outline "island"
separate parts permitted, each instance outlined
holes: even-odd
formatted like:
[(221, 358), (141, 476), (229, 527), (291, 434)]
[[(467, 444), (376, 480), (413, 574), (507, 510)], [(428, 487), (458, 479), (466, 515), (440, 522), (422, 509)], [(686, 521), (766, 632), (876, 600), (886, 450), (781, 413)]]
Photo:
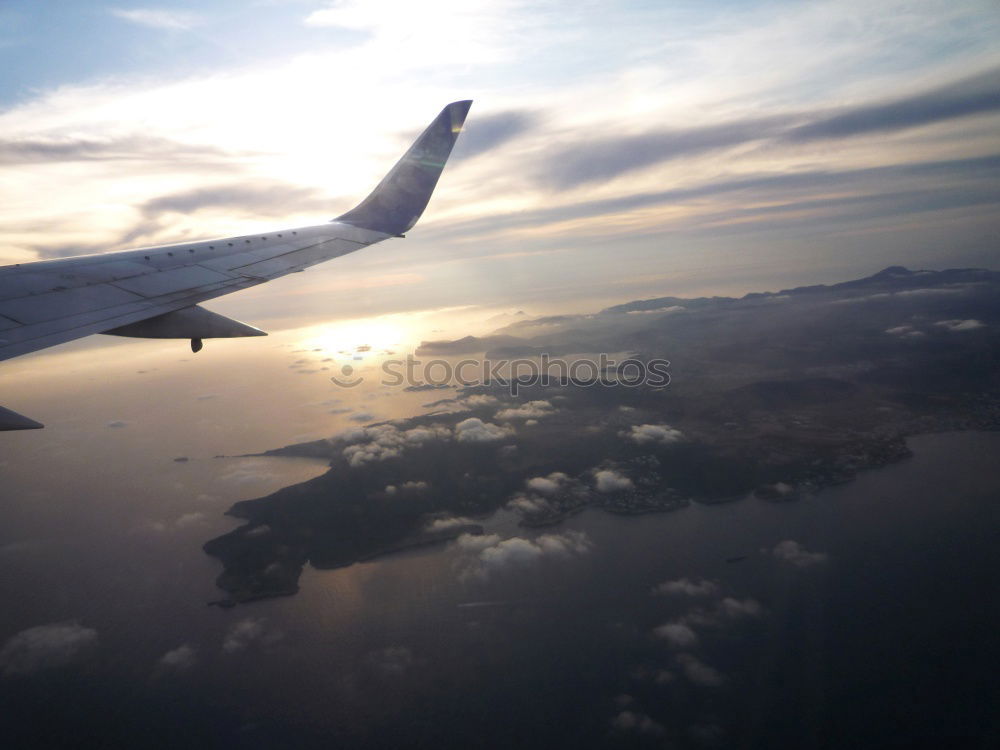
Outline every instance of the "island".
[(295, 593), (303, 566), (338, 568), (404, 549), (482, 532), (481, 521), (503, 507), (517, 513), (525, 527), (551, 526), (590, 506), (627, 515), (681, 510), (689, 504), (727, 502), (749, 497), (768, 502), (787, 502), (852, 479), (857, 473), (907, 458), (906, 436), (939, 430), (996, 429), (1000, 423), (1000, 273), (981, 269), (914, 271), (896, 265), (865, 279), (747, 295), (741, 298), (661, 298), (631, 302), (594, 313), (518, 320), (489, 336), (425, 342), (416, 352), (422, 357), (559, 357), (572, 361), (605, 352), (646, 366), (669, 360), (669, 383), (626, 383), (613, 368), (589, 383), (565, 377), (511, 383), (504, 380), (455, 386), (450, 397), (433, 402), (434, 412), (395, 422), (373, 424), (336, 436), (268, 451), (263, 455), (320, 457), (330, 462), (326, 474), (257, 499), (237, 503), (228, 513), (247, 522), (203, 547), (224, 566), (217, 583), (225, 593), (222, 606)]

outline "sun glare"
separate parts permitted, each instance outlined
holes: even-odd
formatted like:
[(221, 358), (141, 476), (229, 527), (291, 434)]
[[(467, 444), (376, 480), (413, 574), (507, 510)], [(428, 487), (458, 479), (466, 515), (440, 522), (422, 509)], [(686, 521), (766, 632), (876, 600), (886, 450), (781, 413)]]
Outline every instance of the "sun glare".
[(319, 349), (330, 354), (360, 356), (393, 353), (403, 348), (412, 348), (415, 332), (402, 316), (386, 316), (377, 318), (340, 321), (302, 329), (298, 343), (301, 347), (312, 350)]

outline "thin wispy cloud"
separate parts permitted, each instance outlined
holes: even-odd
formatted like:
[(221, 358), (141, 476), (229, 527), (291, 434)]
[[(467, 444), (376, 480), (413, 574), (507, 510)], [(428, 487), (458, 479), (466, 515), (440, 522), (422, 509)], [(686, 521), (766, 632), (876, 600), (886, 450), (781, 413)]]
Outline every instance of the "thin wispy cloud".
[(200, 25), (201, 19), (197, 14), (166, 9), (150, 8), (138, 8), (132, 9), (114, 8), (109, 11), (114, 17), (137, 25), (156, 29), (175, 30), (187, 30)]
[[(185, 54), (211, 63), (178, 74), (176, 54), (165, 51), (160, 69), (82, 77), (67, 68), (59, 85), (39, 87), (0, 113), (0, 165), (18, 188), (0, 192), (0, 255), (6, 263), (255, 231), (259, 228), (324, 221), (364, 197), (444, 101), (471, 96), (476, 102), (453, 159), (407, 249), (393, 242), (339, 264), (360, 270), (351, 277), (327, 274), (327, 284), (352, 282), (384, 263), (410, 282), (372, 297), (371, 304), (409, 310), (446, 290), (470, 303), (495, 295), (548, 298), (557, 278), (562, 295), (673, 271), (689, 246), (714, 247), (716, 256), (700, 256), (707, 270), (740, 253), (803, 269), (847, 264), (843, 250), (870, 241), (872, 253), (854, 252), (852, 263), (888, 265), (919, 245), (925, 255), (913, 264), (976, 265), (995, 226), (1000, 146), (1000, 54), (994, 45), (1000, 18), (981, 1), (866, 2), (744, 3), (737, 8), (617, 7), (479, 0), (461, 5), (351, 0), (306, 8), (294, 3), (268, 6), (267, 42), (277, 45), (251, 60), (226, 58), (212, 40), (213, 18), (152, 6), (104, 11), (117, 14), (106, 49), (123, 49), (143, 27), (178, 31), (200, 26), (206, 33), (184, 34)], [(227, 44), (261, 46), (251, 11), (227, 29)], [(945, 218), (956, 227), (948, 242), (935, 243), (923, 226)], [(488, 255), (495, 270), (483, 274), (477, 260)], [(316, 304), (332, 304), (315, 283)], [(356, 115), (342, 117), (345, 102)]]

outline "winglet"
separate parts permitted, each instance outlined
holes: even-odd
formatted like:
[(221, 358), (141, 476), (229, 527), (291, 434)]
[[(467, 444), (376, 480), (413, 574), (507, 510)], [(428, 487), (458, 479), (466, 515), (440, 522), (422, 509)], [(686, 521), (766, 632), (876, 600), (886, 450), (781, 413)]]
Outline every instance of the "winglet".
[(467, 99), (447, 105), (367, 198), (356, 207), (334, 220), (363, 228), (398, 236), (409, 230), (417, 221), (424, 211), (463, 125), (472, 102)]

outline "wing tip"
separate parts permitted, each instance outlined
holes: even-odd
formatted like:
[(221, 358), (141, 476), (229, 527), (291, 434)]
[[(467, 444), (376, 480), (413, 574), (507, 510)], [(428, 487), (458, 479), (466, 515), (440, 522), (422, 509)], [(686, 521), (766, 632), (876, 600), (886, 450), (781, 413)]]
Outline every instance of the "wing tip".
[(354, 208), (333, 220), (393, 236), (401, 236), (415, 224), (425, 209), (466, 119), (473, 100), (459, 100), (446, 105), (368, 197)]
[(33, 429), (40, 429), (45, 428), (43, 424), (6, 408), (0, 407), (0, 431), (24, 430)]

